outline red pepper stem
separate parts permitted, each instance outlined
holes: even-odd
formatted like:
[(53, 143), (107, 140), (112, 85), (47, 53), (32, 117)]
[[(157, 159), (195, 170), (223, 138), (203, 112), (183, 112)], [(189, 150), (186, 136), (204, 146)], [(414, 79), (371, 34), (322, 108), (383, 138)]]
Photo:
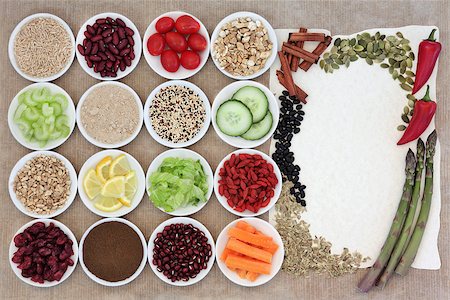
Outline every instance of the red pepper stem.
[(435, 33), (437, 29), (436, 28), (432, 30), (427, 40), (430, 41), (434, 42), (435, 41), (437, 40), (434, 38), (434, 33)]
[(430, 88), (428, 84), (427, 87), (427, 88), (425, 96), (422, 98), (422, 101), (428, 102), (432, 101), (430, 97), (429, 92)]

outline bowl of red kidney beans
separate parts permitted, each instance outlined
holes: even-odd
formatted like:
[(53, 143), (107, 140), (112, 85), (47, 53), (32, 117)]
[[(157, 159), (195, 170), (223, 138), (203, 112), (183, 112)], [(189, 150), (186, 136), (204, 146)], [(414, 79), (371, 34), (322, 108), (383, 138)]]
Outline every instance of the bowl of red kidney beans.
[(157, 74), (168, 79), (184, 79), (192, 76), (199, 72), (208, 59), (210, 48), (210, 38), (205, 26), (194, 15), (179, 11), (164, 13), (151, 22), (146, 31), (143, 38), (143, 50), (144, 56), (148, 64)]
[(28, 284), (38, 287), (50, 287), (61, 283), (69, 277), (74, 270), (78, 260), (78, 246), (76, 238), (69, 228), (60, 222), (52, 219), (36, 219), (22, 226), (15, 234), (11, 242), (9, 252), (9, 259), (12, 269), (18, 278)]
[(131, 20), (120, 14), (107, 12), (99, 14), (92, 17), (84, 23), (77, 34), (76, 43), (76, 53), (77, 59), (84, 71), (93, 77), (100, 80), (115, 80), (123, 78), (133, 71), (137, 65), (141, 56), (142, 50), (142, 41), (138, 30)]
[(153, 232), (149, 239), (148, 246), (148, 256), (149, 264), (154, 273), (163, 281), (169, 284), (177, 286), (186, 286), (194, 284), (203, 279), (209, 272), (214, 264), (215, 254), (215, 245), (214, 240), (211, 234), (205, 226), (197, 220), (187, 217), (175, 217), (162, 222)]
[(254, 217), (263, 214), (271, 209), (275, 204), (281, 194), (282, 178), (281, 173), (276, 163), (267, 155), (259, 151), (251, 149), (241, 149), (233, 152), (228, 155), (221, 161), (216, 169), (214, 177), (214, 190), (216, 197), (223, 207), (233, 214), (243, 217)]

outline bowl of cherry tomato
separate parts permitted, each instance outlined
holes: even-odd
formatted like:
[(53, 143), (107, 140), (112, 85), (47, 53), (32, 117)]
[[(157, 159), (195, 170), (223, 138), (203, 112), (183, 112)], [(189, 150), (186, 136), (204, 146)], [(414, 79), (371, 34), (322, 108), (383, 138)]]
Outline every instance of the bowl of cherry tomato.
[(185, 79), (194, 75), (204, 66), (209, 57), (210, 45), (210, 38), (205, 26), (194, 15), (179, 11), (164, 13), (151, 22), (146, 31), (143, 38), (144, 57), (149, 65), (157, 74), (168, 79)]

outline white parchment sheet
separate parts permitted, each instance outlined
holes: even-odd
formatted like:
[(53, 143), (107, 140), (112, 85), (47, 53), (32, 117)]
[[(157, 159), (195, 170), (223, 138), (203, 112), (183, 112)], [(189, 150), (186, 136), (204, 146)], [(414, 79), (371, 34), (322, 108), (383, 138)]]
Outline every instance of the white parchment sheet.
[[(360, 267), (370, 267), (378, 255), (388, 233), (400, 199), (405, 178), (404, 171), (406, 152), (410, 146), (415, 152), (416, 142), (401, 146), (395, 145), (402, 134), (395, 128), (402, 123), (400, 118), (404, 107), (407, 103), (405, 91), (399, 86), (399, 82), (393, 80), (387, 69), (383, 69), (375, 62), (371, 67), (362, 59), (351, 63), (348, 69), (343, 66), (332, 74), (326, 74), (318, 65), (313, 67), (306, 73), (300, 69), (293, 75), (294, 79), (308, 94), (308, 104), (304, 105), (305, 116), (300, 133), (294, 136), (291, 149), (295, 155), (295, 163), (301, 167), (300, 180), (306, 187), (307, 212), (302, 216), (310, 225), (312, 234), (324, 237), (333, 244), (332, 252), (339, 253), (345, 246), (351, 251), (357, 250), (365, 256), (370, 256), (371, 260)], [(412, 267), (423, 269), (439, 269), (441, 264), (437, 244), (440, 221), (439, 215), (441, 206), (440, 187), (440, 146), (438, 142), (434, 162), (434, 179), (433, 196), (430, 215), (418, 254)], [(400, 28), (364, 30), (372, 34), (379, 30), (382, 34), (393, 35), (399, 30), (410, 41), (410, 45), (417, 57), (412, 70), (416, 70), (418, 46), (422, 39), (426, 39), (433, 28), (429, 26), (409, 26)], [(270, 89), (278, 97), (284, 88), (278, 83), (275, 71), (281, 67), (278, 59), (270, 69)], [(436, 67), (429, 81), (431, 98), (436, 100)], [(276, 30), (279, 43), (286, 41), (289, 32), (294, 32), (299, 29), (282, 29)], [(424, 141), (435, 127), (434, 120), (422, 137)], [(416, 93), (416, 98), (422, 98), (425, 92), (426, 86)], [(307, 43), (304, 47), (312, 51), (317, 44)], [(273, 223), (274, 210), (269, 214)], [(270, 151), (274, 153), (274, 142)], [(321, 30), (310, 30), (315, 31), (328, 32)]]

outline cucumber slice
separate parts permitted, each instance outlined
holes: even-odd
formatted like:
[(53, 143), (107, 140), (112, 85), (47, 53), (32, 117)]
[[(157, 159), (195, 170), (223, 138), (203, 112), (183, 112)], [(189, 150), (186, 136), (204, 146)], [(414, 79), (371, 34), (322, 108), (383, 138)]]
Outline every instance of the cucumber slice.
[(69, 120), (67, 115), (61, 115), (56, 118), (55, 123), (56, 128), (60, 130), (62, 126), (67, 126), (69, 124)]
[(52, 102), (56, 102), (56, 103), (60, 104), (61, 107), (64, 112), (68, 106), (68, 101), (66, 97), (62, 94), (55, 94), (52, 98)]
[(35, 129), (30, 129), (24, 137), (27, 142), (31, 142), (33, 140), (34, 130)]
[(28, 108), (26, 104), (23, 103), (19, 105), (16, 110), (14, 114), (14, 120), (16, 120), (20, 119), (22, 115), (27, 109)]
[(28, 120), (29, 121), (35, 121), (39, 119), (40, 115), (38, 111), (33, 107), (28, 107), (25, 111), (23, 115), (24, 119)]
[(27, 135), (30, 131), (32, 127), (31, 128), (31, 124), (27, 121), (23, 119), (19, 119), (15, 121), (15, 123), (18, 127), (22, 133), (23, 135)]
[(49, 138), (50, 140), (54, 140), (60, 138), (62, 136), (62, 132), (60, 131), (55, 130), (54, 132), (53, 130), (53, 132), (49, 134)]
[(32, 127), (35, 129), (41, 127), (45, 124), (45, 118), (43, 116), (39, 116), (37, 120), (32, 124)]
[(62, 135), (63, 138), (64, 136), (64, 138), (68, 136), (69, 136), (70, 132), (70, 128), (68, 126), (64, 125), (61, 125), (59, 129)]
[(232, 98), (240, 101), (244, 103), (250, 110), (253, 116), (253, 123), (256, 123), (260, 121), (266, 116), (268, 109), (268, 100), (264, 92), (260, 89), (256, 87), (252, 86), (244, 86), (235, 93)]
[(47, 141), (49, 138), (50, 133), (47, 127), (48, 126), (40, 126), (42, 127), (35, 128), (34, 133), (34, 138), (39, 141)]
[(48, 105), (52, 108), (53, 108), (54, 112), (54, 116), (58, 116), (62, 114), (62, 109), (60, 104), (56, 102), (53, 102)]
[(31, 98), (36, 102), (42, 102), (49, 101), (50, 95), (50, 91), (48, 88), (44, 87), (45, 88), (38, 89), (34, 89), (32, 93)]
[(31, 93), (30, 89), (29, 91), (24, 92), (18, 96), (18, 102), (21, 104), (25, 102), (25, 99), (27, 95), (27, 93)]
[(252, 114), (249, 108), (240, 101), (233, 100), (229, 100), (220, 105), (217, 111), (216, 118), (216, 122), (220, 130), (225, 134), (231, 136), (239, 136), (246, 132), (252, 125)]
[(23, 100), (26, 105), (31, 106), (35, 106), (37, 105), (37, 101), (36, 103), (32, 98), (32, 92), (31, 90), (27, 90), (29, 91), (25, 92), (24, 98)]
[(264, 137), (271, 130), (273, 122), (273, 117), (269, 110), (264, 118), (260, 122), (256, 123), (254, 123), (248, 131), (244, 133), (241, 137), (247, 140), (258, 140)]
[(54, 113), (54, 109), (51, 107), (49, 105), (46, 101), (44, 104), (43, 102), (42, 109), (42, 114), (46, 117), (52, 116)]

